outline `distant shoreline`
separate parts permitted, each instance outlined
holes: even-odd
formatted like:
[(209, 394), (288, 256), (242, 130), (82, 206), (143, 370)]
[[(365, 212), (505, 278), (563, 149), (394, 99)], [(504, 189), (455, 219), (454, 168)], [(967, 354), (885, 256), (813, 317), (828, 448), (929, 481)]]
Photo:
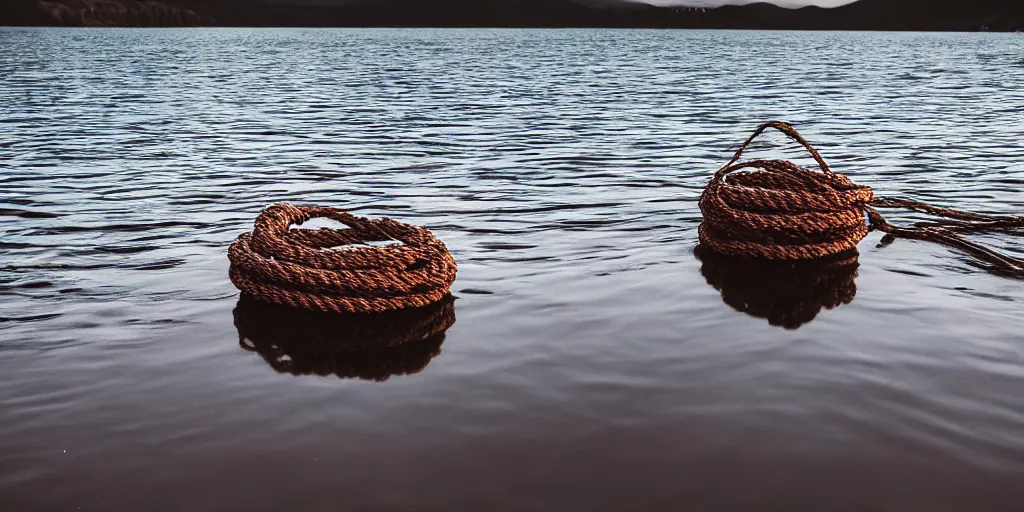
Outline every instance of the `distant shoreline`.
[(304, 5), (262, 2), (255, 0), (5, 0), (0, 7), (0, 26), (161, 27), (334, 28), (577, 28), (848, 31), (942, 32), (1015, 32), (1024, 30), (1024, 3), (1013, 0), (977, 0), (972, 3), (948, 0), (865, 0), (832, 9), (813, 7), (789, 9), (765, 3), (702, 9), (656, 7), (644, 4), (612, 7), (598, 7), (576, 3), (570, 0), (374, 0), (370, 2), (339, 5)]
[(954, 34), (989, 34), (1010, 35), (1024, 32), (1016, 31), (911, 30), (889, 29), (779, 29), (655, 27), (611, 26), (447, 26), (351, 25), (186, 25), (179, 26), (169, 25), (54, 25), (0, 25), (0, 29), (36, 29), (57, 28), (91, 30), (110, 29), (133, 30), (184, 29), (290, 29), (313, 30), (351, 29), (416, 30), (433, 30), (437, 29), (464, 30), (619, 30), (666, 31), (750, 32), (808, 32), (835, 33)]

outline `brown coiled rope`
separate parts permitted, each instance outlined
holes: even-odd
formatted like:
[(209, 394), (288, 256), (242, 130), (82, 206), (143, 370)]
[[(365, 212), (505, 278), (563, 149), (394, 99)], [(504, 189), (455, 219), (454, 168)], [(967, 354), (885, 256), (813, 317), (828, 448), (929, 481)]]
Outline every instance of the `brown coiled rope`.
[[(959, 248), (994, 266), (997, 271), (1024, 277), (1024, 261), (1000, 254), (963, 238), (959, 234), (999, 231), (1010, 232), (1024, 228), (1024, 217), (987, 215), (934, 207), (911, 200), (876, 198), (869, 187), (855, 184), (847, 176), (833, 172), (818, 152), (788, 123), (770, 122), (761, 125), (739, 149), (731, 160), (714, 175), (701, 197), (699, 204), (704, 220), (699, 229), (700, 242), (709, 249), (727, 256), (791, 261), (822, 258), (853, 250), (871, 229), (893, 236), (932, 241)], [(816, 172), (784, 160), (755, 160), (739, 162), (743, 153), (757, 137), (770, 127), (781, 131), (808, 150), (821, 169)], [(875, 208), (902, 208), (943, 218), (937, 221), (918, 223), (911, 227), (899, 227), (889, 224)]]
[[(344, 313), (383, 312), (430, 305), (445, 297), (456, 277), (456, 262), (443, 243), (427, 229), (386, 218), (372, 220), (355, 216), (339, 209), (314, 206), (296, 206), (282, 203), (269, 206), (257, 217), (253, 231), (239, 236), (229, 249), (230, 277), (234, 285), (244, 292), (266, 302), (325, 312)], [(291, 225), (300, 225), (313, 218), (326, 218), (345, 224), (349, 229), (291, 230)], [(370, 246), (356, 244), (394, 241), (402, 245)]]

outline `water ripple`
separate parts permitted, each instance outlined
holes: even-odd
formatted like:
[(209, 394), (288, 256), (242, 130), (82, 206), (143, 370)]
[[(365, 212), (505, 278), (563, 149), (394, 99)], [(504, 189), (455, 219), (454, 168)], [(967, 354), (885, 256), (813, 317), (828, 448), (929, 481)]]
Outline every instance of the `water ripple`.
[[(19, 509), (152, 509), (153, 490), (174, 510), (217, 495), (216, 509), (319, 509), (319, 501), (293, 501), (335, 488), (353, 510), (502, 508), (549, 509), (822, 509), (821, 503), (848, 503), (857, 510), (931, 510), (949, 502), (973, 510), (1019, 510), (1024, 462), (1024, 295), (1019, 282), (993, 276), (953, 250), (909, 240), (881, 248), (875, 235), (860, 246), (859, 267), (838, 281), (785, 269), (770, 282), (732, 266), (717, 274), (692, 256), (700, 215), (696, 202), (708, 178), (760, 121), (777, 118), (796, 123), (838, 170), (886, 195), (911, 196), (938, 204), (1006, 214), (1023, 211), (1024, 69), (1014, 35), (651, 31), (411, 30), (88, 30), (0, 28), (0, 411), (0, 501)], [(458, 321), (422, 372), (376, 383), (276, 373), (238, 341), (231, 314), (238, 296), (227, 279), (226, 247), (266, 204), (277, 201), (325, 204), (421, 224), (435, 230), (460, 261)], [(753, 153), (811, 161), (795, 145), (772, 134)], [(983, 242), (1020, 255), (1019, 241), (993, 235)], [(311, 369), (323, 366), (314, 351), (301, 353)], [(259, 483), (283, 480), (289, 493)], [(914, 214), (893, 214), (894, 223), (915, 220)]]

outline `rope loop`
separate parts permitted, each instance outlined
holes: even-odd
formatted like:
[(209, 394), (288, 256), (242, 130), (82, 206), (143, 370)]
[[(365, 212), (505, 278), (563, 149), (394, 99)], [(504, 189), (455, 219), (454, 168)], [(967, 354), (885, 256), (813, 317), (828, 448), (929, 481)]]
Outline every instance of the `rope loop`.
[(815, 148), (801, 136), (795, 127), (791, 124), (778, 121), (771, 121), (761, 124), (748, 139), (736, 152), (733, 157), (719, 172), (724, 174), (731, 165), (739, 161), (742, 155), (757, 138), (770, 128), (774, 129), (781, 132), (804, 147), (812, 156), (823, 172), (828, 175), (834, 174), (823, 158)]

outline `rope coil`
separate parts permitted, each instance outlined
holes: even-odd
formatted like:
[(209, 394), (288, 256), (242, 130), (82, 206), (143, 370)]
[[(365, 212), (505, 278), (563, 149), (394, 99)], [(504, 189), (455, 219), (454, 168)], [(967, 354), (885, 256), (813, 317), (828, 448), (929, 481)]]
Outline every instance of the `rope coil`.
[[(857, 184), (844, 175), (833, 172), (817, 150), (800, 135), (792, 125), (773, 121), (761, 125), (737, 151), (731, 160), (714, 174), (701, 197), (699, 204), (704, 220), (699, 229), (700, 243), (713, 251), (726, 256), (789, 261), (818, 259), (854, 250), (871, 230), (878, 230), (891, 236), (933, 241), (964, 250), (1004, 273), (1024, 278), (1024, 261), (1001, 254), (963, 238), (960, 234), (1000, 231), (1013, 232), (1024, 228), (1024, 217), (988, 215), (934, 207), (911, 200), (876, 198), (871, 188)], [(780, 131), (804, 147), (820, 167), (821, 172), (812, 171), (785, 160), (753, 160), (740, 162), (741, 157), (755, 139), (770, 128)], [(942, 218), (936, 221), (918, 223), (911, 227), (898, 227), (887, 222), (876, 208), (902, 208)]]
[[(240, 235), (228, 250), (230, 280), (241, 291), (266, 302), (322, 312), (349, 313), (383, 312), (425, 306), (439, 301), (447, 295), (457, 273), (457, 264), (443, 243), (427, 229), (386, 218), (366, 219), (335, 208), (280, 203), (269, 206), (257, 218), (252, 232)], [(314, 218), (326, 218), (345, 224), (348, 229), (290, 229), (292, 225), (300, 225)], [(376, 242), (400, 242), (400, 245), (373, 246), (359, 245)]]

